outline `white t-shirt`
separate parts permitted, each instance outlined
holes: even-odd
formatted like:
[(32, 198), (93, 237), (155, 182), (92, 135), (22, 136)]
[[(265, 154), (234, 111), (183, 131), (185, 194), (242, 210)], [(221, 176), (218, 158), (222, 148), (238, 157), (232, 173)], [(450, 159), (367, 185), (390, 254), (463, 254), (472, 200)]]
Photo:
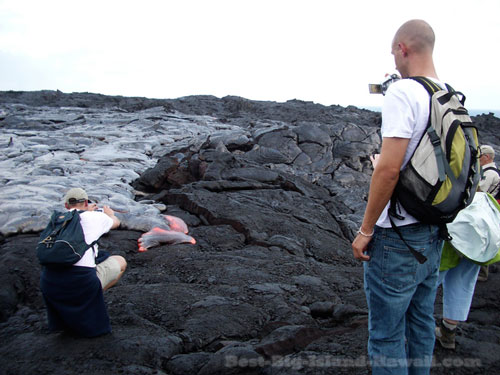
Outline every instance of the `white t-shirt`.
[(483, 174), (482, 178), (479, 183), (479, 187), (482, 192), (487, 192), (495, 196), (499, 188), (500, 177), (498, 173), (494, 170), (490, 170), (484, 171), (485, 169), (490, 168), (497, 168), (495, 163), (491, 162), (482, 166)]
[[(81, 223), (85, 238), (86, 243), (89, 244), (98, 239), (110, 230), (113, 224), (113, 220), (109, 216), (102, 212), (96, 211), (85, 211), (80, 214)], [(97, 256), (98, 248), (97, 243), (94, 247), (95, 254), (90, 247), (84, 254), (82, 258), (73, 266), (96, 267), (95, 258)]]
[[(401, 169), (405, 166), (411, 157), (427, 125), (429, 117), (430, 98), (429, 94), (421, 84), (411, 79), (402, 79), (390, 85), (386, 93), (382, 109), (382, 121), (381, 134), (383, 138), (405, 138), (410, 139), (403, 162)], [(392, 218), (397, 226), (402, 226), (418, 222), (419, 221), (409, 214), (398, 204), (399, 211), (397, 212), (406, 219), (402, 220)], [(386, 228), (391, 227), (390, 221), (388, 215), (389, 202), (381, 214), (376, 224), (378, 226)], [(431, 79), (443, 88), (445, 86), (438, 81)]]

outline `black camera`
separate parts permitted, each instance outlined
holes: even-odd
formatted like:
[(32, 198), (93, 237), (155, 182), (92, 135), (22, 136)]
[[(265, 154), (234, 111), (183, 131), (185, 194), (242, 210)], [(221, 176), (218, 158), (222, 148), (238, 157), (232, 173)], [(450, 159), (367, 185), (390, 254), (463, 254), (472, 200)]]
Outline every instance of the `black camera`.
[(402, 78), (397, 75), (398, 74), (393, 74), (389, 76), (390, 77), (380, 84), (369, 84), (369, 90), (370, 94), (380, 94), (385, 95), (386, 92), (389, 86), (394, 82)]

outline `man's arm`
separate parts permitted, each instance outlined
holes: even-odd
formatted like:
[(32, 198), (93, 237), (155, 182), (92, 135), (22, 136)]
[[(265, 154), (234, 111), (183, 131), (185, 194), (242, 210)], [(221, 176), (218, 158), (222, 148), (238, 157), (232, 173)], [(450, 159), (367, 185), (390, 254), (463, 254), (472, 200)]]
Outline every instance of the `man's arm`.
[(114, 215), (114, 211), (108, 206), (104, 205), (106, 206), (103, 206), (103, 212), (110, 217), (113, 221), (113, 223), (110, 229), (115, 229), (119, 227), (120, 223), (119, 219)]
[[(401, 166), (403, 162), (407, 147), (410, 139), (404, 138), (383, 138), (380, 156), (377, 161), (377, 165), (373, 173), (370, 185), (368, 201), (361, 227), (361, 231), (365, 234), (371, 234), (378, 219), (391, 197), (398, 180)], [(352, 244), (353, 252), (355, 258), (363, 261), (369, 260), (369, 256), (364, 253), (371, 237), (365, 236), (358, 234)]]

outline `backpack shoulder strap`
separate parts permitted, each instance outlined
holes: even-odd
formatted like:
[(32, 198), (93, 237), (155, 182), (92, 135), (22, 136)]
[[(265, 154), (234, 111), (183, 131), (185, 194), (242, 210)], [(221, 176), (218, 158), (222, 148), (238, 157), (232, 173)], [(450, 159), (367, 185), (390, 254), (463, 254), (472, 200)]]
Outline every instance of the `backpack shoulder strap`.
[[(500, 198), (500, 188), (499, 190), (500, 184), (500, 180), (496, 185), (494, 189), (491, 191), (493, 192), (498, 189), (499, 189), (495, 195), (496, 200), (497, 199)], [(483, 174), (485, 171), (492, 170), (494, 170), (500, 177), (500, 171), (498, 168), (492, 167), (488, 167), (483, 170)]]
[[(444, 90), (442, 88), (429, 78), (421, 76), (408, 77), (418, 82), (426, 89), (431, 97), (435, 93), (439, 91)], [(464, 105), (466, 98), (464, 94), (460, 92), (454, 90), (449, 84), (445, 83), (445, 87), (448, 92), (447, 94), (441, 96), (438, 100), (441, 104), (444, 104), (450, 100), (452, 96), (457, 96), (461, 104)]]
[[(446, 157), (441, 147), (441, 140), (431, 122), (432, 114), (432, 98), (435, 93), (443, 90), (442, 88), (429, 78), (421, 76), (408, 77), (421, 84), (430, 95), (429, 114), (429, 118), (426, 131), (434, 148), (438, 170), (439, 181), (444, 182), (446, 179), (446, 172), (450, 172), (447, 169), (447, 164)], [(445, 95), (444, 101), (448, 101), (450, 96), (454, 95), (455, 91), (450, 91)], [(442, 104), (441, 102), (442, 97), (437, 100)], [(446, 88), (452, 88), (448, 84)]]
[(455, 91), (449, 84), (445, 83), (446, 87), (449, 92), (455, 92)]
[[(419, 83), (426, 89), (430, 96), (439, 91), (443, 89), (442, 88), (434, 82), (426, 77), (420, 76), (416, 76), (412, 77), (408, 77), (411, 79)], [(448, 84), (447, 87), (448, 89)]]
[(493, 167), (489, 167), (487, 168), (486, 168), (482, 171), (484, 172), (489, 170), (493, 170), (497, 172), (497, 175), (498, 173), (500, 177), (500, 170), (497, 168)]
[(412, 254), (417, 260), (421, 265), (427, 261), (427, 257), (426, 257), (421, 253), (415, 250), (416, 249), (409, 244), (408, 244), (403, 237), (402, 234), (399, 229), (395, 224), (391, 216), (392, 215), (389, 215), (389, 219), (391, 224), (392, 229), (396, 232), (399, 237), (408, 248)]

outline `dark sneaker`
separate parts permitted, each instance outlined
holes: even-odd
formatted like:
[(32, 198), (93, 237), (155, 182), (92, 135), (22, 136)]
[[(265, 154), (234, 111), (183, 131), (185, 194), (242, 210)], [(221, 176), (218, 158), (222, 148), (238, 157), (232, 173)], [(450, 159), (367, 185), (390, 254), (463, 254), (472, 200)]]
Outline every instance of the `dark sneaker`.
[(485, 265), (481, 266), (477, 279), (477, 281), (478, 281), (482, 282), (487, 281), (488, 277), (489, 270), (487, 269), (489, 268), (488, 265)]
[(455, 335), (456, 329), (452, 330), (449, 329), (443, 326), (439, 326), (441, 327), (436, 327), (435, 330), (436, 340), (438, 340), (442, 347), (448, 349), (455, 349)]

